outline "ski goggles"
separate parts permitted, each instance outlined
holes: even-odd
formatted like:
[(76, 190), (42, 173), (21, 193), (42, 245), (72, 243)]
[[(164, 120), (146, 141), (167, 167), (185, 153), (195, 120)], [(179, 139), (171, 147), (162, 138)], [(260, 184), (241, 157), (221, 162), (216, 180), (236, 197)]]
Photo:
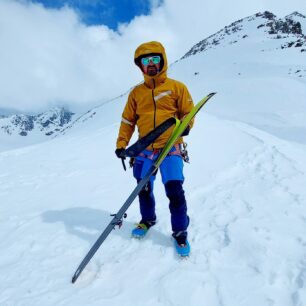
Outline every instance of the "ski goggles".
[(141, 63), (145, 66), (149, 65), (150, 61), (151, 62), (154, 64), (159, 64), (161, 60), (161, 57), (158, 55), (153, 56), (145, 57), (141, 59)]

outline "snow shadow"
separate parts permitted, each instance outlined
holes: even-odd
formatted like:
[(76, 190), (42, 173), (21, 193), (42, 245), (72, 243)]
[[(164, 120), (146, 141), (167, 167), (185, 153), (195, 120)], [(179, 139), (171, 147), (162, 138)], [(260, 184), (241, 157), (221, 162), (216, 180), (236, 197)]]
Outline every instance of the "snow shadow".
[[(47, 223), (52, 223), (61, 222), (65, 225), (66, 231), (70, 234), (75, 235), (87, 241), (92, 242), (97, 238), (109, 223), (112, 218), (109, 212), (101, 210), (85, 207), (76, 207), (72, 208), (63, 210), (53, 210), (47, 211), (42, 214), (42, 220)], [(122, 236), (123, 237), (129, 237), (130, 233), (128, 229), (132, 227), (133, 223), (125, 221), (124, 219), (124, 223), (120, 230), (114, 230), (113, 232)]]
[[(47, 211), (42, 214), (42, 220), (47, 223), (53, 223), (62, 222), (65, 226), (67, 233), (74, 235), (89, 242), (91, 244), (96, 241), (96, 240), (112, 219), (109, 212), (101, 210), (85, 207), (77, 207), (63, 210), (53, 210)], [(124, 219), (122, 227), (113, 231), (113, 233), (129, 240), (131, 239), (131, 231), (135, 224), (134, 222), (130, 222)], [(153, 232), (147, 237), (154, 243), (165, 246), (169, 246), (169, 237), (153, 229), (149, 230)]]

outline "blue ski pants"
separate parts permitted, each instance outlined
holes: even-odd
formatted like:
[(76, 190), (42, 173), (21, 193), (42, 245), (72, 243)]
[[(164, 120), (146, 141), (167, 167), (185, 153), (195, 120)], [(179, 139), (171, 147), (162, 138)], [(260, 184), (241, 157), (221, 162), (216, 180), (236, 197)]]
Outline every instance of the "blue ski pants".
[[(186, 231), (189, 223), (189, 218), (187, 214), (187, 206), (183, 186), (184, 179), (183, 172), (183, 161), (181, 156), (177, 155), (168, 155), (164, 160), (160, 166), (160, 170), (162, 178), (162, 181), (165, 187), (166, 194), (169, 200), (169, 207), (171, 215), (171, 223), (173, 232), (176, 233), (182, 231)], [(142, 221), (156, 221), (155, 206), (155, 200), (153, 191), (154, 181), (157, 175), (153, 175), (147, 185), (143, 188), (139, 195), (140, 212), (142, 217)], [(152, 156), (152, 151), (144, 150), (142, 156), (138, 156), (135, 160), (133, 168), (133, 174), (138, 183), (143, 178), (158, 156), (156, 154), (153, 159), (147, 157)], [(175, 151), (174, 146), (170, 152)]]

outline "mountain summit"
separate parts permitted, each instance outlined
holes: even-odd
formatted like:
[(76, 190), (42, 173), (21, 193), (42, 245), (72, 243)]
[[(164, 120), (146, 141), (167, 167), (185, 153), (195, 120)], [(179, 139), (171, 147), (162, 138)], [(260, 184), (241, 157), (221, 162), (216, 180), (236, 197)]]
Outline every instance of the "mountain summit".
[[(259, 47), (261, 51), (270, 50), (272, 48), (277, 49), (292, 48), (292, 47), (301, 52), (306, 52), (306, 38), (305, 34), (306, 28), (306, 17), (298, 12), (295, 12), (281, 19), (277, 18), (273, 13), (266, 11), (263, 13), (259, 13), (239, 20), (233, 23), (198, 43), (189, 50), (182, 58), (186, 58), (192, 55), (226, 45), (238, 44), (247, 41), (253, 44), (255, 49)], [(272, 47), (271, 42), (274, 42)], [(261, 45), (263, 41), (265, 44)]]

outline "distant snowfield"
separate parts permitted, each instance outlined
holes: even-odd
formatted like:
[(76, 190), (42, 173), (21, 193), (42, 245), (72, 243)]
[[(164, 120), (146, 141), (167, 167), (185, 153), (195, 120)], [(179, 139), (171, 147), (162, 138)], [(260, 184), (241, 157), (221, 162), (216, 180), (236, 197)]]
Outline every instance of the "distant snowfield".
[(50, 141), (11, 150), (3, 149), (0, 155), (0, 306), (109, 305), (154, 306), (158, 305), (261, 306), (306, 306), (306, 140), (305, 135), (306, 93), (305, 78), (289, 74), (297, 67), (306, 71), (304, 58), (298, 53), (294, 61), (292, 50), (277, 51), (260, 55), (250, 48), (249, 61), (243, 57), (248, 50), (241, 54), (236, 46), (207, 52), (183, 60), (172, 66), (170, 76), (186, 83), (196, 101), (213, 90), (218, 92), (197, 116), (195, 126), (187, 139), (192, 164), (185, 166), (185, 187), (191, 221), (189, 235), (192, 251), (189, 260), (179, 260), (174, 252), (167, 199), (158, 174), (155, 188), (158, 222), (143, 241), (131, 239), (130, 232), (139, 218), (137, 200), (130, 208), (122, 228), (113, 231), (74, 285), (70, 283), (72, 275), (86, 253), (110, 220), (110, 214), (117, 212), (135, 185), (131, 170), (124, 173), (120, 161), (114, 156), (115, 144), (125, 96), (99, 109), (92, 119), (78, 124), (63, 135)]

